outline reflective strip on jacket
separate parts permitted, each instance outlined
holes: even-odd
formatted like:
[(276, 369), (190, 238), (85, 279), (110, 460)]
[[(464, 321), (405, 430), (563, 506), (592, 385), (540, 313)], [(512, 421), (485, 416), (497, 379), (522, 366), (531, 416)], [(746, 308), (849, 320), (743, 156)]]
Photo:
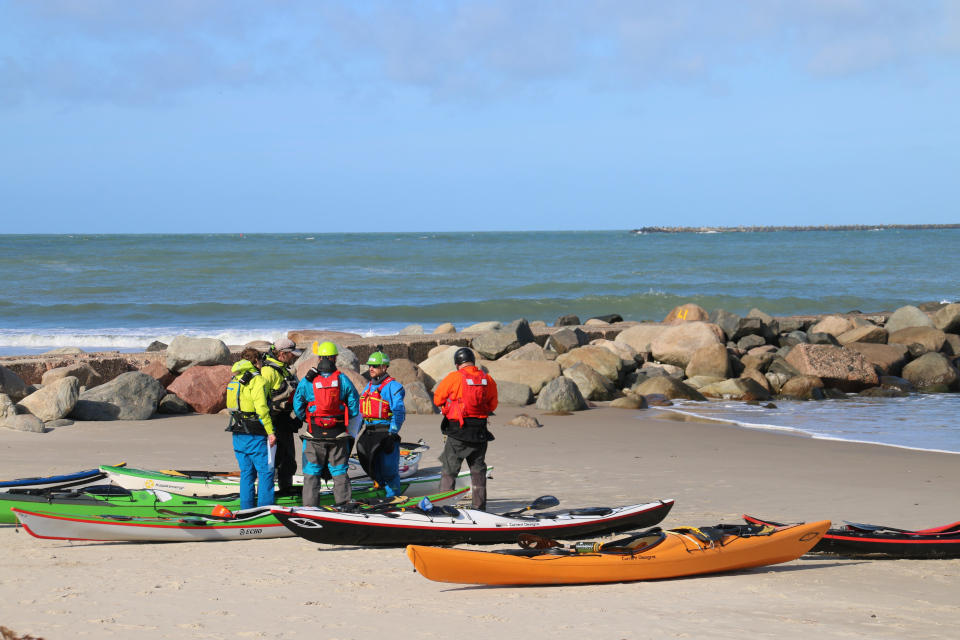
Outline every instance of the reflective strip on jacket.
[[(302, 420), (306, 420), (306, 411), (307, 405), (315, 400), (314, 394), (313, 383), (305, 377), (299, 381), (294, 398), (293, 406), (295, 414)], [(348, 416), (352, 418), (359, 415), (359, 395), (356, 389), (346, 375), (340, 375), (340, 401), (347, 405)], [(326, 378), (333, 374), (320, 374), (319, 375)]]

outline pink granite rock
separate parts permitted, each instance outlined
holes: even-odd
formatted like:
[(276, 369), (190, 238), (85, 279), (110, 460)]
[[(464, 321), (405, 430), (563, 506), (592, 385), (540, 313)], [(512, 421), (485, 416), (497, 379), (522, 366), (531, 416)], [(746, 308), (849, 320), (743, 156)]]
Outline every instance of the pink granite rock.
[(703, 346), (722, 344), (721, 339), (717, 337), (717, 331), (722, 332), (717, 326), (702, 322), (690, 322), (669, 327), (652, 341), (651, 350), (655, 359), (662, 362), (685, 368), (689, 365), (694, 353)]
[(794, 347), (786, 357), (786, 362), (799, 370), (801, 374), (819, 377), (827, 387), (847, 392), (856, 392), (879, 385), (879, 379), (873, 365), (861, 354), (857, 351), (830, 345), (817, 345), (799, 344)]
[(224, 365), (198, 366), (189, 368), (168, 386), (168, 390), (186, 402), (196, 413), (216, 414), (226, 407), (225, 397), (226, 387), (232, 378), (231, 367)]
[(706, 322), (709, 320), (709, 314), (701, 307), (692, 303), (689, 303), (673, 308), (664, 319), (664, 324), (691, 322), (699, 321)]

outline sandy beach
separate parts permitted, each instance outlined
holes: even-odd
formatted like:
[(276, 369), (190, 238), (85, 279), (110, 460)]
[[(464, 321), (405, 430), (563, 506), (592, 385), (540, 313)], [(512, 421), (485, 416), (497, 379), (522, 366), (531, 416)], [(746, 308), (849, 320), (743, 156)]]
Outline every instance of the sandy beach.
[[(77, 637), (198, 638), (336, 638), (537, 637), (560, 638), (759, 637), (956, 637), (960, 631), (960, 560), (916, 561), (864, 560), (811, 555), (785, 565), (706, 577), (601, 586), (507, 588), (467, 587), (430, 582), (413, 572), (401, 549), (318, 547), (299, 538), (221, 543), (147, 544), (125, 543), (75, 543), (39, 540), (8, 525), (0, 528), (4, 549), (0, 579), (0, 624), (50, 640)], [(546, 426), (533, 430), (505, 425), (520, 409), (501, 410), (492, 422), (490, 510), (505, 510), (543, 494), (557, 495), (566, 507), (618, 505), (671, 497), (678, 502), (663, 526), (735, 523), (743, 513), (790, 521), (831, 518), (915, 528), (946, 524), (960, 514), (955, 488), (960, 477), (956, 455), (823, 440), (731, 426), (667, 420), (663, 413), (597, 409), (570, 416), (545, 416), (527, 407)], [(222, 416), (186, 416), (135, 422), (78, 423), (42, 436), (0, 429), (3, 478), (56, 473), (123, 461), (142, 468), (236, 468)], [(407, 440), (423, 438), (434, 447), (421, 466), (432, 466), (442, 444), (435, 417), (410, 416), (403, 432)]]

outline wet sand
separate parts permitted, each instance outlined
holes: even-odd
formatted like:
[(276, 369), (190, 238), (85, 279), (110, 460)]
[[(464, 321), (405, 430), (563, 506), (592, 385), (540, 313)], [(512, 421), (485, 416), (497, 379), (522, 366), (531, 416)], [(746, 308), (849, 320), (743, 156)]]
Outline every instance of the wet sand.
[[(414, 572), (402, 549), (333, 548), (295, 538), (217, 543), (74, 543), (35, 539), (11, 526), (0, 526), (0, 624), (52, 640), (77, 637), (198, 638), (262, 637), (267, 638), (524, 638), (797, 637), (957, 637), (960, 633), (960, 560), (910, 561), (848, 559), (815, 555), (774, 567), (697, 578), (596, 586), (503, 588), (450, 585), (429, 582)], [(531, 408), (502, 410), (491, 422), (496, 438), (487, 457), (495, 469), (489, 487), (491, 511), (508, 510), (542, 494), (556, 494), (564, 507), (608, 506), (675, 497), (677, 503), (663, 526), (737, 523), (742, 512), (787, 521), (826, 519), (869, 522), (907, 528), (936, 526), (960, 519), (960, 456), (811, 438), (724, 425), (651, 419), (661, 413), (597, 409), (570, 416), (545, 416)], [(40, 436), (0, 429), (0, 478), (65, 472), (124, 461), (141, 468), (236, 468), (223, 416), (187, 416), (126, 423), (78, 423)], [(406, 441), (423, 438), (432, 446), (420, 468), (432, 467), (442, 446), (437, 417), (411, 416), (403, 431)], [(504, 424), (521, 411), (538, 417), (545, 426), (534, 430)]]

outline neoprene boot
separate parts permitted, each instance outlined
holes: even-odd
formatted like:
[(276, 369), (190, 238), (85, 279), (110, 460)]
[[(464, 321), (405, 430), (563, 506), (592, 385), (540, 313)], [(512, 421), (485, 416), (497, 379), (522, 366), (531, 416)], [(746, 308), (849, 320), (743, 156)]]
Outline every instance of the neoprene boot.
[(471, 470), (471, 479), (472, 507), (474, 510), (485, 511), (487, 499), (486, 478), (486, 469), (477, 471)]

